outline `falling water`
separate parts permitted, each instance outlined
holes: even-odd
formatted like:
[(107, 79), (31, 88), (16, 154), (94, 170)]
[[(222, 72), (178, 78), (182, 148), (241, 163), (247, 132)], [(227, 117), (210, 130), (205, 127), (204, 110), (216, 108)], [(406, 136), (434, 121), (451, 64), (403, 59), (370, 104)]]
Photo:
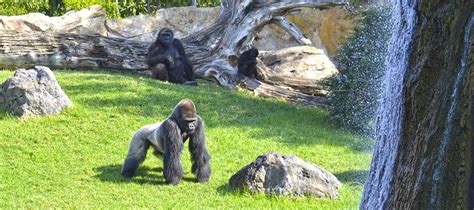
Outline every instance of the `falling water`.
[[(450, 141), (457, 107), (458, 107), (459, 90), (464, 80), (468, 78), (467, 65), (468, 67), (469, 54), (471, 43), (471, 33), (474, 23), (474, 12), (470, 19), (465, 28), (464, 40), (464, 46), (460, 63), (460, 70), (457, 75), (454, 85), (453, 92), (450, 99), (450, 106), (447, 114), (446, 127), (443, 133), (443, 137), (440, 148), (435, 165), (440, 166), (445, 158), (447, 150), (446, 147)], [(441, 186), (439, 188), (440, 180), (443, 180), (443, 175), (444, 171), (442, 169), (445, 167), (436, 167), (435, 171), (433, 175), (433, 186), (431, 194), (431, 203), (435, 206), (440, 206), (441, 190)]]
[(361, 209), (383, 209), (389, 195), (392, 179), (392, 172), (401, 134), (401, 117), (403, 113), (402, 102), (402, 96), (404, 75), (408, 64), (408, 57), (413, 34), (413, 27), (416, 21), (416, 15), (415, 8), (417, 4), (417, 0), (392, 0), (393, 10), (392, 21), (393, 29), (388, 50), (388, 55), (385, 62), (386, 70), (383, 80), (382, 94), (380, 104), (378, 108), (378, 115), (376, 131), (377, 135), (377, 144), (375, 148), (371, 166), (371, 172), (366, 183), (365, 189), (361, 205)]

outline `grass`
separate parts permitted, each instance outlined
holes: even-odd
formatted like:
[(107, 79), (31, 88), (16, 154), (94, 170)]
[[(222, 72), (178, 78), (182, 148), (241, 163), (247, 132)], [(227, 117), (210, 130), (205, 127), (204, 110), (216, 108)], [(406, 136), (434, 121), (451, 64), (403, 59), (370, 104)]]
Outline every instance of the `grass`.
[[(73, 102), (74, 107), (56, 116), (20, 119), (0, 111), (0, 208), (44, 208), (49, 207), (72, 208), (125, 208), (135, 207), (158, 208), (230, 208), (347, 209), (358, 208), (371, 157), (369, 141), (330, 125), (327, 121), (327, 112), (321, 109), (290, 104), (279, 100), (254, 97), (245, 91), (230, 91), (204, 81), (197, 87), (170, 84), (126, 73), (112, 73), (104, 71), (80, 71), (60, 70), (55, 72), (60, 85)], [(122, 178), (119, 173), (131, 137), (135, 131), (143, 125), (162, 120), (168, 116), (174, 107), (183, 98), (190, 98), (196, 103), (198, 111), (206, 123), (206, 133), (213, 172), (210, 181), (204, 184), (194, 182), (190, 169), (189, 152), (185, 150), (183, 160), (185, 172), (184, 180), (177, 186), (165, 186), (162, 174), (162, 163), (150, 154), (138, 172), (138, 176), (130, 180)], [(335, 174), (343, 184), (338, 200), (311, 198), (292, 198), (232, 191), (228, 185), (229, 177), (260, 154), (273, 151), (283, 154), (292, 154), (323, 167)], [(0, 82), (12, 76), (12, 71), (0, 71)]]

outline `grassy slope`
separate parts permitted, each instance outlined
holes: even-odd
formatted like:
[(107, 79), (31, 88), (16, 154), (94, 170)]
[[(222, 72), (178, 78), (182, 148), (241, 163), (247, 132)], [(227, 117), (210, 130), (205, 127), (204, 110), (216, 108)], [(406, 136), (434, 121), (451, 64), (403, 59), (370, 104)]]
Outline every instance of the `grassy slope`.
[[(196, 87), (169, 84), (134, 75), (99, 72), (55, 71), (56, 75), (61, 86), (73, 101), (74, 107), (57, 116), (22, 120), (0, 112), (0, 207), (172, 207), (185, 208), (220, 207), (233, 208), (250, 207), (279, 208), (357, 208), (363, 187), (360, 183), (364, 181), (368, 169), (371, 156), (363, 139), (328, 125), (324, 110), (293, 105), (280, 101), (253, 97), (242, 91), (229, 91), (203, 81)], [(194, 183), (190, 169), (189, 152), (185, 150), (183, 162), (185, 171), (185, 179), (177, 186), (165, 186), (161, 171), (162, 163), (150, 154), (134, 179), (127, 180), (120, 177), (119, 172), (132, 134), (143, 125), (162, 120), (168, 116), (177, 102), (183, 98), (191, 98), (197, 104), (198, 110), (206, 123), (208, 145), (212, 158), (213, 173), (210, 182), (205, 184)], [(321, 166), (335, 174), (343, 183), (339, 199), (334, 201), (314, 198), (289, 198), (274, 196), (255, 195), (231, 191), (227, 185), (229, 177), (258, 156), (269, 151), (274, 151), (284, 154), (293, 154)], [(9, 71), (0, 71), (0, 82), (14, 74)]]

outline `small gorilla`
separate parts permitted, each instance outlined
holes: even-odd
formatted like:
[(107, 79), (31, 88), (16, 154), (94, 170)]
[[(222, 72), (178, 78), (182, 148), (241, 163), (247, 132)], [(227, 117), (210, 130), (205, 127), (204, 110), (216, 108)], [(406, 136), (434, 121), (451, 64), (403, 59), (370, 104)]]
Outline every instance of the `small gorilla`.
[(192, 160), (192, 173), (196, 175), (197, 182), (204, 182), (208, 181), (211, 173), (210, 162), (210, 156), (206, 148), (204, 122), (198, 114), (197, 116), (196, 108), (193, 102), (187, 98), (179, 102), (175, 107), (171, 115), (163, 122), (147, 125), (139, 129), (134, 135), (131, 141), (128, 153), (122, 168), (121, 173), (124, 177), (131, 178), (134, 176), (140, 164), (144, 161), (147, 151), (151, 145), (154, 149), (153, 155), (163, 159), (163, 168), (164, 177), (167, 183), (174, 185), (178, 184), (183, 176), (183, 170), (181, 165), (180, 158), (184, 142), (189, 138), (189, 148)]
[(160, 30), (155, 42), (150, 46), (146, 57), (146, 61), (152, 72), (152, 76), (156, 79), (175, 83), (197, 85), (191, 64), (186, 55), (183, 45), (179, 39), (175, 39), (172, 31), (168, 28), (164, 28)]
[(257, 58), (259, 53), (257, 49), (256, 48), (252, 48), (242, 53), (238, 61), (238, 73), (240, 73), (246, 76), (251, 77), (257, 77), (257, 72), (256, 68), (257, 62), (256, 58)]

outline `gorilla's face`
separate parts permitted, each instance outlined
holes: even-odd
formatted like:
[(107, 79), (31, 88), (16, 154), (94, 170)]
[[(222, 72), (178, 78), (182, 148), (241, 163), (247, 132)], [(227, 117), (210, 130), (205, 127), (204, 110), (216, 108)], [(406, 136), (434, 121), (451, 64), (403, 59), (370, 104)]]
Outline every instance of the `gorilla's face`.
[(184, 131), (189, 134), (193, 134), (196, 129), (198, 121), (198, 117), (193, 103), (188, 101), (187, 101), (182, 104), (180, 108), (180, 112), (178, 122), (180, 129)]
[(160, 31), (158, 38), (159, 42), (165, 46), (170, 46), (172, 44), (174, 37), (173, 38), (173, 33), (172, 31), (168, 29), (163, 29), (165, 30)]

